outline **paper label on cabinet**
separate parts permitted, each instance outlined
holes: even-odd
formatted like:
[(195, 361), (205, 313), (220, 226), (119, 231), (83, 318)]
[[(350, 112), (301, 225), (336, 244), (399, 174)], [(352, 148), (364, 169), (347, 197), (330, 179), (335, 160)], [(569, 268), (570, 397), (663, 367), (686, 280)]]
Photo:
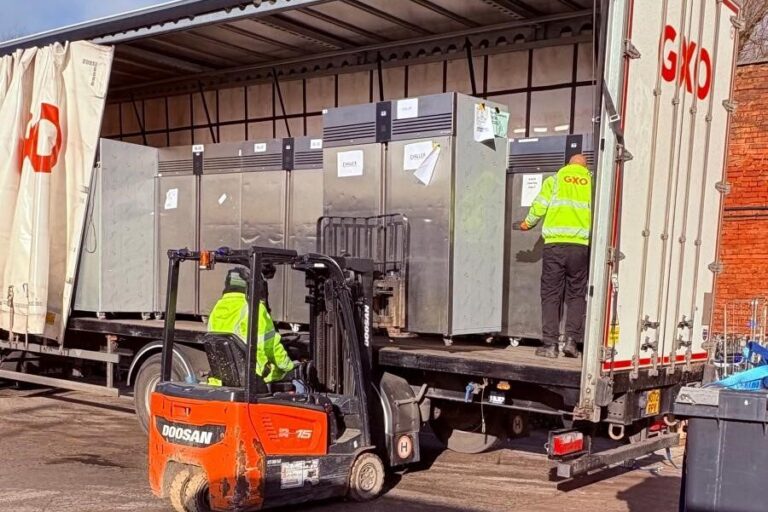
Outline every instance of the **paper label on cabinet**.
[(178, 188), (172, 188), (167, 191), (165, 198), (164, 209), (167, 210), (176, 209), (178, 205)]
[(257, 153), (261, 153), (266, 152), (267, 148), (267, 144), (265, 143), (255, 143), (254, 146), (254, 152)]
[(364, 167), (364, 154), (362, 150), (353, 150), (351, 151), (341, 152), (337, 154), (337, 176), (341, 178), (346, 177), (362, 176)]
[(521, 207), (530, 207), (539, 193), (542, 187), (543, 177), (541, 174), (522, 174)]
[(416, 170), (429, 155), (433, 149), (434, 141), (425, 141), (408, 144), (404, 146), (403, 169), (406, 171)]
[(192, 152), (195, 153), (200, 153), (204, 152), (204, 145), (202, 144), (197, 144), (192, 146)]
[(414, 175), (423, 185), (428, 186), (433, 178), (441, 149), (439, 144), (435, 144), (431, 151), (418, 167), (414, 173)]
[(396, 112), (396, 119), (405, 119), (418, 117), (418, 98), (410, 98), (397, 101)]
[(491, 115), (491, 108), (487, 107), (483, 104), (475, 104), (474, 121), (474, 140), (477, 142), (483, 142), (494, 138), (494, 130)]
[(311, 139), (310, 142), (310, 149), (322, 149), (323, 145), (323, 143), (322, 139)]

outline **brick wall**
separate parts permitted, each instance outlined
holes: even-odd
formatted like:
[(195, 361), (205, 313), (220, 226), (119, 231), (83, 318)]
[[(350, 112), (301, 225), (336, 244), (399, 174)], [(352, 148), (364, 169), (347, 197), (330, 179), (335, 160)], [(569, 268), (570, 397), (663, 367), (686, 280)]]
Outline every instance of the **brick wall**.
[(738, 109), (732, 119), (727, 173), (727, 180), (732, 186), (731, 193), (726, 196), (725, 209), (721, 230), (720, 258), (724, 265), (724, 271), (717, 277), (715, 315), (712, 327), (715, 331), (722, 322), (722, 311), (726, 304), (758, 297), (768, 297), (768, 62), (741, 66), (737, 70), (734, 98), (738, 104)]

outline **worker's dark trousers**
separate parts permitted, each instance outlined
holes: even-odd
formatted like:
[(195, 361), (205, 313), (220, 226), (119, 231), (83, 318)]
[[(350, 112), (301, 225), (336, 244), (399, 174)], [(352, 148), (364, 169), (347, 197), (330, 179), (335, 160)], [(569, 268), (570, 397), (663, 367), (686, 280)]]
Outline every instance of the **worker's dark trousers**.
[(543, 251), (543, 260), (541, 284), (543, 343), (547, 345), (557, 344), (560, 332), (561, 314), (564, 299), (566, 308), (565, 334), (578, 343), (583, 342), (583, 335), (586, 304), (585, 300), (588, 280), (589, 258), (589, 247), (575, 244), (545, 244)]

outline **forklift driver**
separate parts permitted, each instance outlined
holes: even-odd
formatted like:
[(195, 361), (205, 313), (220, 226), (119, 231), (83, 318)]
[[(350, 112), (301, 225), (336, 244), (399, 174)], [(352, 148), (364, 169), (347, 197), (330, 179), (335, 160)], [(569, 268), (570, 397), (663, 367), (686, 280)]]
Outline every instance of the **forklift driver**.
[[(305, 393), (303, 382), (293, 378), (295, 369), (300, 368), (300, 363), (291, 359), (281, 342), (281, 336), (277, 330), (268, 309), (267, 301), (262, 300), (259, 305), (259, 324), (257, 341), (256, 372), (268, 385), (280, 381), (292, 381), (297, 394)], [(244, 343), (247, 337), (248, 323), (248, 305), (246, 295), (250, 279), (250, 271), (243, 267), (237, 267), (227, 273), (223, 294), (214, 307), (209, 316), (208, 325), (208, 332), (226, 332), (236, 334)], [(275, 265), (267, 265), (260, 276), (266, 281), (275, 275)], [(220, 378), (208, 377), (208, 385), (221, 385)]]

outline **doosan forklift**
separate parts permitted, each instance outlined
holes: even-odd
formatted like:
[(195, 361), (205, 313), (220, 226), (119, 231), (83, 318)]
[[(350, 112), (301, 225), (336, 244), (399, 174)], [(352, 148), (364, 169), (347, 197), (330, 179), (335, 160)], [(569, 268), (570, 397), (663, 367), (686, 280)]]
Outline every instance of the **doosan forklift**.
[[(405, 380), (391, 374), (378, 372), (372, 365), (371, 305), (374, 272), (371, 260), (332, 257), (271, 248), (254, 247), (247, 250), (190, 251), (185, 249), (168, 251), (169, 265), (163, 344), (161, 380), (151, 398), (151, 418), (149, 448), (149, 481), (155, 495), (169, 498), (175, 510), (183, 512), (256, 510), (342, 496), (361, 501), (376, 498), (381, 492), (387, 467), (403, 466), (419, 461), (420, 414), (413, 390)], [(248, 332), (246, 341), (230, 333), (207, 333), (202, 338), (212, 375), (222, 381), (222, 386), (211, 386), (201, 382), (173, 382), (174, 329), (181, 262), (194, 262), (203, 271), (219, 265), (243, 266), (251, 269), (248, 297)], [(310, 318), (309, 339), (295, 345), (305, 347), (302, 368), (295, 376), (306, 390), (299, 395), (290, 381), (267, 384), (255, 373), (259, 325), (258, 305), (267, 295), (266, 281), (256, 277), (272, 265), (304, 274)]]

